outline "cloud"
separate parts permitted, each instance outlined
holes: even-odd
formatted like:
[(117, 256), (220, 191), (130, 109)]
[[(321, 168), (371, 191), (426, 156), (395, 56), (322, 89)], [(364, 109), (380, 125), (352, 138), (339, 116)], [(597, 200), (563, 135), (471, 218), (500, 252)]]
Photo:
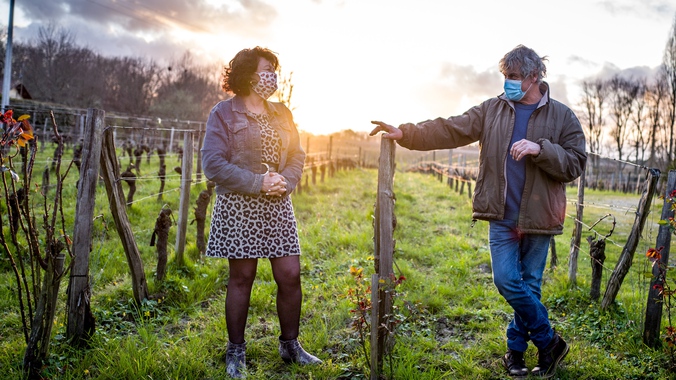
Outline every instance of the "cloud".
[(630, 80), (651, 79), (655, 77), (658, 71), (659, 67), (651, 68), (647, 66), (638, 66), (622, 69), (611, 63), (605, 63), (601, 70), (591, 77), (587, 78), (587, 80), (601, 79), (602, 80), (609, 80), (614, 77), (617, 76)]
[(491, 70), (487, 70), (479, 72), (473, 66), (465, 65), (458, 65), (447, 62), (442, 64), (439, 76), (439, 80), (448, 84), (457, 89), (461, 89), (468, 96), (490, 96), (495, 95), (496, 91), (501, 92), (502, 84), (502, 75), (498, 72), (497, 67)]
[[(62, 26), (74, 35), (77, 44), (86, 46), (105, 55), (122, 55), (136, 57), (140, 54), (157, 59), (169, 59), (182, 53), (191, 44), (185, 42), (216, 35), (245, 36), (263, 37), (269, 32), (270, 26), (278, 16), (277, 10), (272, 6), (260, 0), (234, 0), (225, 5), (215, 5), (207, 0), (146, 0), (142, 1), (128, 0), (109, 1), (105, 0), (23, 0), (15, 4), (29, 24), (24, 27), (16, 27), (17, 40), (29, 41), (35, 38), (40, 27), (44, 27), (51, 23)], [(184, 31), (177, 35), (177, 30)]]
[(239, 0), (227, 5), (215, 6), (203, 0), (186, 1), (182, 0), (145, 0), (141, 2), (132, 0), (120, 0), (112, 2), (104, 0), (24, 0), (16, 4), (31, 21), (44, 22), (52, 20), (58, 22), (66, 18), (86, 20), (88, 22), (109, 25), (118, 25), (126, 28), (132, 32), (162, 31), (172, 26), (178, 26), (188, 30), (200, 32), (208, 32), (216, 30), (229, 30), (267, 28), (277, 15), (275, 8), (259, 0)]
[(567, 81), (565, 76), (560, 76), (548, 83), (550, 86), (550, 97), (560, 102), (569, 106), (571, 105), (570, 101), (568, 97), (568, 88)]
[(478, 72), (474, 67), (465, 65), (458, 65), (444, 61), (438, 68), (438, 74), (432, 78), (432, 82), (425, 83), (418, 86), (416, 92), (423, 102), (428, 104), (432, 117), (458, 114), (487, 99), (499, 95), (502, 91), (503, 79), (497, 68)]
[(578, 55), (570, 55), (566, 60), (569, 65), (580, 65), (587, 68), (596, 66), (596, 63), (588, 59), (582, 57)]
[[(147, 41), (130, 33), (121, 33), (114, 35), (102, 33), (100, 29), (89, 23), (85, 23), (80, 20), (76, 20), (65, 26), (57, 26), (62, 28), (71, 35), (78, 46), (88, 49), (98, 54), (111, 57), (120, 56), (168, 61), (175, 57), (182, 55), (186, 50), (184, 45), (165, 39), (158, 39), (151, 41)], [(49, 24), (32, 23), (25, 27), (15, 27), (16, 41), (24, 43), (36, 43), (40, 28), (47, 28)]]
[(668, 15), (668, 17), (672, 17), (676, 8), (676, 6), (673, 1), (667, 0), (643, 0), (639, 1), (633, 0), (605, 0), (597, 2), (598, 6), (604, 10), (614, 15), (623, 16), (630, 15), (652, 20), (661, 19)]

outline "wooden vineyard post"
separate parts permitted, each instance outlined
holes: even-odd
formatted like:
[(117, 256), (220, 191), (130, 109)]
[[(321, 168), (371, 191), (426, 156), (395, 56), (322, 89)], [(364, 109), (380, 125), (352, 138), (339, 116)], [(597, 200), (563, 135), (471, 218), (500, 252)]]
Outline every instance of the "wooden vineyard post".
[(550, 269), (555, 269), (558, 265), (558, 259), (556, 247), (555, 235), (550, 236), (550, 253), (551, 251), (550, 258)]
[(186, 239), (187, 223), (189, 214), (190, 196), (190, 189), (192, 180), (193, 148), (193, 135), (191, 131), (186, 131), (184, 135), (184, 139), (181, 182), (180, 193), (180, 200), (175, 250), (176, 252), (176, 261), (179, 266), (185, 265), (184, 254)]
[[(652, 272), (653, 276), (648, 293), (648, 297), (643, 335), (643, 342), (648, 346), (654, 348), (658, 347), (660, 343), (660, 328), (662, 317), (663, 292), (662, 287), (666, 277), (659, 272), (668, 266), (672, 232), (668, 224), (660, 224), (658, 234), (656, 241), (655, 249), (661, 249), (661, 258), (653, 264)], [(674, 217), (674, 211), (666, 199), (672, 191), (676, 190), (676, 170), (671, 170), (668, 175), (667, 184), (665, 192), (665, 200), (662, 211), (661, 220), (667, 220)]]
[(196, 181), (197, 183), (201, 182), (202, 176), (202, 158), (201, 151), (203, 143), (205, 132), (205, 123), (200, 123), (198, 127), (198, 133), (197, 137), (198, 143), (196, 163)]
[(393, 140), (381, 137), (381, 142), (378, 177), (378, 185), (375, 218), (374, 245), (375, 269), (378, 275), (372, 277), (372, 315), (376, 317), (371, 319), (371, 380), (377, 380), (382, 369), (383, 357), (387, 348), (388, 329), (390, 324), (388, 319), (392, 311), (392, 290), (388, 285), (391, 281), (390, 277), (393, 273), (393, 262), (394, 242), (393, 238), (394, 222), (394, 195), (393, 188), (395, 145)]
[(77, 194), (76, 213), (73, 237), (73, 260), (68, 289), (68, 296), (67, 337), (73, 346), (78, 346), (94, 332), (94, 321), (90, 306), (91, 293), (89, 279), (89, 263), (94, 209), (96, 197), (96, 189), (98, 180), (100, 163), (102, 134), (105, 124), (105, 111), (91, 108), (87, 110), (86, 123), (83, 138), (82, 160)]
[(575, 286), (577, 282), (576, 278), (577, 274), (579, 249), (581, 240), (582, 230), (582, 223), (584, 204), (584, 194), (586, 170), (584, 168), (579, 179), (577, 196), (578, 196), (576, 207), (576, 217), (574, 225), (573, 236), (571, 239), (569, 258), (569, 267), (568, 273), (569, 283), (571, 287)]
[(113, 129), (106, 129), (103, 134), (103, 139), (101, 159), (101, 174), (104, 179), (107, 194), (110, 205), (110, 208), (121, 243), (124, 248), (131, 275), (133, 293), (135, 301), (139, 304), (148, 297), (148, 291), (147, 284), (139, 249), (136, 244), (126, 210), (126, 201), (125, 203), (121, 182), (118, 180), (120, 173), (118, 162), (115, 151), (115, 146), (113, 138)]
[(605, 310), (613, 303), (616, 297), (624, 278), (628, 272), (631, 266), (635, 251), (637, 246), (648, 216), (653, 197), (656, 191), (656, 187), (660, 174), (658, 169), (653, 168), (648, 170), (643, 192), (638, 207), (635, 220), (632, 229), (614, 270), (610, 278), (600, 307)]

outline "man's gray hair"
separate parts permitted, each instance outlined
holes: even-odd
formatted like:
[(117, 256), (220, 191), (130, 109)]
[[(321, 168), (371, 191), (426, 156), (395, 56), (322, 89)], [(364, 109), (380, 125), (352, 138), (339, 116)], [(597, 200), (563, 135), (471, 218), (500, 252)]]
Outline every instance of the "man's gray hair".
[(541, 57), (533, 50), (523, 45), (519, 45), (506, 54), (499, 62), (499, 70), (504, 76), (509, 70), (518, 69), (523, 78), (525, 78), (530, 75), (537, 74), (538, 82), (541, 82), (546, 75), (546, 67), (544, 63), (548, 58), (545, 56)]

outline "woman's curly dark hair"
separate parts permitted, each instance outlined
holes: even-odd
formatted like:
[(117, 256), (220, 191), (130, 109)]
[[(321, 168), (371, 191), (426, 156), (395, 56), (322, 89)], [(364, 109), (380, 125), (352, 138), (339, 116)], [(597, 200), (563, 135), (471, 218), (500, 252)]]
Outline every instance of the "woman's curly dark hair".
[(245, 96), (250, 94), (250, 84), (252, 75), (257, 71), (260, 58), (264, 58), (272, 64), (274, 70), (276, 71), (279, 65), (278, 59), (274, 52), (266, 48), (257, 46), (252, 49), (244, 49), (238, 52), (235, 56), (223, 70), (222, 77), (222, 87), (224, 91), (233, 93), (237, 95)]

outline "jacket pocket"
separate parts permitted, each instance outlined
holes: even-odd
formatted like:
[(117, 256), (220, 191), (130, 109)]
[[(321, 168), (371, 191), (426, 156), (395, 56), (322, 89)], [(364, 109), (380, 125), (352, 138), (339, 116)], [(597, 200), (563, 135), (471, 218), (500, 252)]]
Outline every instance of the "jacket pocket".
[(545, 230), (556, 230), (561, 228), (565, 219), (566, 206), (565, 187), (561, 183), (550, 181), (545, 182), (541, 182), (542, 186), (534, 187), (529, 199), (527, 212), (531, 225), (525, 226), (530, 229)]
[(242, 120), (238, 121), (236, 120), (227, 124), (227, 130), (229, 137), (232, 159), (235, 162), (239, 162), (240, 157), (242, 153), (249, 150), (248, 145), (248, 131), (249, 129), (246, 120)]
[(229, 123), (227, 123), (227, 127), (228, 129), (231, 133), (235, 134), (246, 128), (247, 128), (248, 124), (247, 124), (246, 120), (240, 120), (238, 121), (233, 121)]

